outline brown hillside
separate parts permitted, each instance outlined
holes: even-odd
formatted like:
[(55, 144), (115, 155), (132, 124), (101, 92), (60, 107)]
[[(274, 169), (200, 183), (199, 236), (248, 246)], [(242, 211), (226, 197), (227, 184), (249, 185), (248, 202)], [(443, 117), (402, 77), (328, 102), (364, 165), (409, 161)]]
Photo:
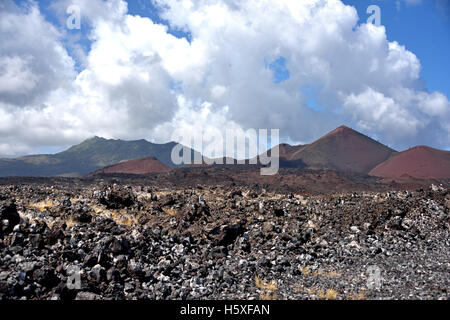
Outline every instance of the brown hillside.
[(396, 151), (352, 129), (345, 126), (341, 126), (309, 145), (303, 146), (297, 151), (292, 154), (289, 160), (302, 160), (308, 167), (313, 168), (363, 173), (367, 173), (376, 166), (389, 158), (396, 153)]
[(132, 160), (123, 162), (110, 166), (100, 169), (90, 175), (103, 174), (143, 174), (168, 172), (172, 169), (165, 165), (154, 157), (148, 157), (142, 159)]
[(370, 171), (370, 175), (381, 177), (386, 177), (395, 178), (407, 175), (416, 178), (450, 178), (450, 151), (445, 151), (423, 146), (419, 146), (403, 152), (388, 160), (380, 164), (372, 170)]

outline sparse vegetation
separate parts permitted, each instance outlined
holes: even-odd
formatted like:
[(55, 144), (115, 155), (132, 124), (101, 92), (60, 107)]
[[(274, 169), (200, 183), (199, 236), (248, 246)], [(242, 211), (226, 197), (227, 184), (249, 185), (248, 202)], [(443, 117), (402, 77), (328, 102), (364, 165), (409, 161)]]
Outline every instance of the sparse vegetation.
[[(22, 286), (45, 288), (29, 292), (28, 298), (46, 299), (59, 296), (59, 285), (65, 281), (64, 268), (74, 264), (83, 271), (82, 279), (88, 288), (98, 288), (98, 297), (112, 299), (139, 299), (143, 298), (174, 299), (308, 299), (339, 300), (376, 299), (388, 296), (402, 299), (411, 297), (448, 298), (444, 287), (449, 276), (443, 271), (447, 260), (448, 222), (445, 214), (450, 207), (448, 190), (435, 186), (427, 190), (380, 193), (373, 192), (312, 196), (249, 190), (241, 187), (203, 186), (193, 189), (175, 189), (138, 185), (129, 186), (104, 182), (90, 185), (59, 184), (54, 179), (50, 185), (28, 184), (0, 186), (0, 209), (2, 225), (0, 240), (0, 262), (13, 278), (0, 282), (1, 288), (9, 288), (7, 298), (17, 298), (23, 291), (14, 291), (23, 284), (14, 281), (24, 265), (15, 261), (20, 258), (37, 264), (53, 277), (55, 287), (45, 287), (44, 279), (36, 277), (30, 271)], [(367, 290), (367, 267), (378, 263), (383, 279), (382, 290)], [(399, 268), (411, 279), (415, 280), (416, 286), (412, 287), (397, 277)], [(72, 299), (79, 292), (72, 292)]]

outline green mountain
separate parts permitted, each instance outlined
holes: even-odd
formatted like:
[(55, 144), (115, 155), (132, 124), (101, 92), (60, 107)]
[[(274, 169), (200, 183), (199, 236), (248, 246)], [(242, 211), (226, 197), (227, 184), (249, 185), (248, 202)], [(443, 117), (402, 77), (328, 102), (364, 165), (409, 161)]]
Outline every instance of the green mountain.
[(173, 142), (165, 144), (154, 144), (144, 140), (131, 141), (115, 140), (94, 137), (72, 147), (65, 151), (52, 155), (36, 155), (28, 156), (12, 159), (0, 159), (0, 177), (15, 176), (58, 176), (77, 177), (84, 176), (103, 167), (113, 165), (123, 161), (132, 160), (153, 156), (166, 165), (172, 168), (180, 167), (171, 162), (171, 152), (176, 143)]

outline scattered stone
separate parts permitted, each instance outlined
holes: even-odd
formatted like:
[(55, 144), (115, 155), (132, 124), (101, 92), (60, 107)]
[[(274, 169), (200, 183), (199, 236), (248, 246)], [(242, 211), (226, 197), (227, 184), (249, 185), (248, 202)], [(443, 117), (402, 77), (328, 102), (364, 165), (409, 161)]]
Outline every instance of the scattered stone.
[[(260, 299), (268, 290), (280, 299), (317, 299), (329, 295), (337, 299), (449, 299), (448, 263), (450, 255), (448, 205), (450, 198), (447, 189), (441, 187), (412, 191), (366, 192), (314, 196), (253, 191), (236, 186), (204, 187), (177, 190), (152, 187), (113, 185), (65, 186), (56, 184), (52, 188), (41, 185), (20, 185), (15, 190), (15, 201), (10, 200), (8, 187), (0, 185), (0, 202), (2, 226), (0, 234), (0, 299), (60, 300), (135, 299), (232, 299), (243, 300)], [(367, 277), (378, 270), (382, 276), (381, 290), (373, 290), (367, 286)]]
[(239, 236), (245, 231), (244, 227), (239, 223), (238, 224), (230, 225), (224, 225), (220, 227), (218, 227), (212, 230), (209, 235), (211, 239), (213, 239), (218, 246), (226, 246), (233, 243), (236, 239)]
[(7, 200), (5, 201), (1, 201), (0, 204), (0, 218), (1, 222), (6, 220), (8, 222), (3, 224), (4, 227), (2, 231), (6, 233), (7, 233), (11, 232), (16, 225), (20, 223), (20, 217), (17, 211), (17, 208), (14, 200)]

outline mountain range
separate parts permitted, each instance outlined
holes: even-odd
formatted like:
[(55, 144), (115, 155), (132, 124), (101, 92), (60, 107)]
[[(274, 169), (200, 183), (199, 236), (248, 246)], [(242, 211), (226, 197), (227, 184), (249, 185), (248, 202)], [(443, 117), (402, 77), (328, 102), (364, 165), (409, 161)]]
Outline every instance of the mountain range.
[(94, 137), (72, 147), (65, 151), (52, 155), (34, 155), (11, 159), (0, 159), (0, 177), (11, 176), (28, 176), (32, 177), (41, 176), (45, 177), (50, 176), (81, 177), (99, 169), (126, 161), (149, 157), (155, 157), (165, 165), (171, 168), (176, 168), (181, 166), (174, 164), (171, 160), (171, 153), (176, 143), (173, 142), (165, 144), (155, 144), (145, 140), (129, 141), (106, 139), (98, 137)]
[[(423, 146), (419, 146), (403, 152), (396, 151), (371, 138), (345, 126), (341, 126), (310, 144), (293, 146), (286, 144), (279, 144), (280, 168), (305, 168), (315, 170), (330, 170), (340, 172), (349, 172), (387, 178), (406, 176), (417, 178), (450, 178), (450, 151), (444, 151)], [(176, 143), (156, 144), (143, 140), (133, 141), (111, 140), (95, 137), (54, 155), (39, 155), (27, 156), (14, 159), (0, 159), (0, 177), (13, 176), (55, 176), (80, 177), (88, 175), (123, 173), (128, 174), (144, 174), (165, 172), (182, 167), (173, 163), (171, 159), (171, 153)], [(191, 149), (191, 156), (196, 152)]]

